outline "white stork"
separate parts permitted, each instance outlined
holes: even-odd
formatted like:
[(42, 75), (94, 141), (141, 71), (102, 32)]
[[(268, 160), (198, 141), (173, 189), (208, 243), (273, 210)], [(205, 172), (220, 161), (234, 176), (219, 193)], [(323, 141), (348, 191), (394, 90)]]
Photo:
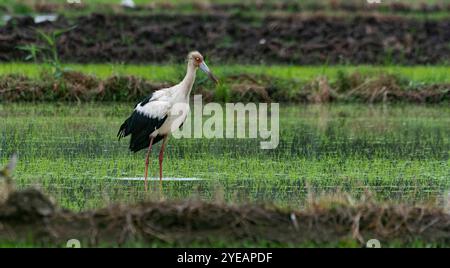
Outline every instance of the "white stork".
[(187, 61), (187, 72), (183, 80), (178, 84), (171, 87), (158, 90), (154, 92), (136, 105), (131, 115), (121, 126), (117, 135), (120, 141), (120, 139), (131, 134), (131, 138), (129, 148), (132, 152), (136, 152), (140, 150), (148, 147), (145, 165), (145, 191), (147, 191), (147, 182), (149, 158), (151, 150), (153, 144), (163, 140), (159, 155), (159, 166), (160, 184), (162, 181), (162, 167), (164, 151), (168, 136), (172, 131), (181, 127), (187, 116), (187, 110), (180, 119), (180, 112), (178, 104), (184, 105), (189, 110), (189, 98), (195, 79), (197, 69), (199, 68), (203, 71), (217, 84), (218, 81), (209, 69), (204, 60), (203, 56), (198, 51), (193, 51), (188, 54)]

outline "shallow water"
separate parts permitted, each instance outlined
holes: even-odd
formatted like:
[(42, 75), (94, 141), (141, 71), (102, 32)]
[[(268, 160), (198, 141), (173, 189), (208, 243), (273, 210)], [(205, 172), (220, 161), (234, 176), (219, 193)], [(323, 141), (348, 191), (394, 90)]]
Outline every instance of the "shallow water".
[[(237, 202), (252, 201), (278, 203), (284, 205), (302, 205), (311, 192), (318, 194), (345, 192), (357, 197), (368, 191), (385, 200), (407, 200), (413, 202), (441, 202), (450, 188), (450, 106), (394, 105), (299, 105), (282, 107), (280, 111), (280, 144), (275, 150), (261, 150), (258, 139), (220, 139), (170, 138), (165, 154), (163, 191), (166, 199), (202, 198), (207, 200), (216, 199)], [(133, 202), (149, 198), (153, 194), (144, 192), (142, 177), (144, 170), (145, 150), (134, 154), (128, 151), (128, 138), (117, 142), (117, 130), (132, 108), (133, 104), (116, 104), (0, 104), (0, 160), (3, 164), (12, 152), (18, 152), (19, 162), (15, 175), (18, 187), (41, 186), (65, 207), (80, 210), (102, 206), (113, 201), (124, 202)], [(158, 186), (158, 160), (159, 144), (156, 144), (150, 159), (150, 187)]]
[[(162, 178), (162, 181), (199, 181), (203, 179), (197, 178)], [(111, 178), (111, 180), (115, 180), (130, 181), (145, 181), (145, 178), (143, 177), (126, 177), (122, 178)], [(160, 179), (158, 178), (147, 178), (148, 181), (160, 181)]]

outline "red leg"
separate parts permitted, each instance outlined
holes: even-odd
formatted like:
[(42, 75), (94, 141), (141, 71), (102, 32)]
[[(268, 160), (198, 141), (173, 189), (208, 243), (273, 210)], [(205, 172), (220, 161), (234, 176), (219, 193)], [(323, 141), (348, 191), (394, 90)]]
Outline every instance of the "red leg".
[(145, 164), (145, 180), (144, 185), (146, 193), (148, 189), (147, 183), (148, 169), (149, 162), (149, 158), (151, 150), (154, 137), (148, 137), (150, 138), (150, 142), (147, 153)]
[(164, 152), (165, 147), (167, 139), (168, 135), (164, 136), (163, 142), (161, 148), (159, 156), (159, 165), (160, 171), (159, 169), (160, 173), (160, 183), (162, 183), (162, 167)]

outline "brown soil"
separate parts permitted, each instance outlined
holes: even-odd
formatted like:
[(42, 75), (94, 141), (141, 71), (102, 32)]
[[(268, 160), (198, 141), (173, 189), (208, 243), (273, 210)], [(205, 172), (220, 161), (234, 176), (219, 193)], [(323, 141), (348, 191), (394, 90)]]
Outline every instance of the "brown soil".
[(209, 57), (215, 62), (263, 63), (324, 64), (348, 63), (359, 64), (401, 63), (406, 64), (427, 64), (448, 63), (450, 56), (450, 20), (445, 18), (440, 20), (410, 19), (399, 17), (376, 15), (347, 17), (290, 15), (286, 16), (269, 16), (262, 18), (217, 14), (199, 15), (148, 15), (144, 16), (122, 15), (104, 15), (96, 14), (71, 19), (61, 18), (57, 21), (35, 24), (32, 18), (27, 17), (10, 20), (7, 25), (0, 27), (0, 61), (12, 61), (23, 60), (26, 56), (26, 52), (19, 50), (17, 46), (38, 42), (35, 28), (49, 31), (65, 28), (76, 24), (77, 28), (63, 35), (58, 42), (58, 49), (63, 61), (70, 62), (101, 62), (156, 63), (179, 62), (190, 50), (197, 49)]
[[(196, 85), (194, 94), (201, 94), (205, 101), (258, 102), (305, 103), (352, 102), (365, 102), (369, 103), (386, 102), (438, 103), (450, 101), (450, 84), (421, 85), (413, 88), (392, 75), (384, 74), (373, 76), (364, 76), (356, 72), (339, 78), (337, 82), (330, 84), (327, 77), (321, 76), (305, 84), (299, 84), (294, 81), (278, 81), (267, 76), (245, 74), (222, 77), (222, 93), (204, 85)], [(0, 77), (0, 101), (16, 102), (21, 101), (120, 101), (135, 102), (156, 90), (170, 86), (169, 83), (156, 83), (132, 76), (114, 76), (104, 80), (80, 73), (71, 71), (64, 72), (62, 78), (57, 79), (44, 72), (39, 79), (33, 79), (20, 75), (13, 74)]]
[(136, 77), (130, 76), (114, 76), (104, 80), (99, 80), (91, 76), (76, 72), (64, 72), (61, 79), (55, 79), (50, 75), (44, 73), (41, 79), (36, 80), (20, 75), (14, 74), (3, 76), (0, 82), (0, 100), (13, 102), (18, 101), (135, 101), (145, 96), (158, 89), (170, 86), (168, 83), (152, 83)]
[(427, 206), (395, 205), (381, 204), (368, 200), (352, 206), (347, 202), (334, 200), (333, 205), (316, 202), (311, 203), (307, 208), (301, 210), (283, 209), (271, 206), (255, 205), (235, 205), (208, 203), (197, 201), (171, 202), (145, 202), (133, 205), (113, 205), (106, 208), (80, 213), (76, 213), (59, 208), (47, 197), (36, 189), (27, 189), (22, 191), (12, 193), (6, 201), (0, 205), (0, 239), (16, 241), (32, 237), (37, 242), (64, 244), (68, 239), (76, 238), (93, 246), (103, 243), (115, 243), (120, 245), (128, 241), (163, 242), (179, 245), (185, 245), (191, 243), (211, 243), (215, 241), (242, 242), (269, 242), (285, 244), (316, 243), (331, 243), (344, 240), (357, 240), (363, 245), (366, 240), (376, 237), (382, 242), (397, 241), (407, 244), (414, 241), (446, 245), (450, 244), (450, 215), (440, 209)]

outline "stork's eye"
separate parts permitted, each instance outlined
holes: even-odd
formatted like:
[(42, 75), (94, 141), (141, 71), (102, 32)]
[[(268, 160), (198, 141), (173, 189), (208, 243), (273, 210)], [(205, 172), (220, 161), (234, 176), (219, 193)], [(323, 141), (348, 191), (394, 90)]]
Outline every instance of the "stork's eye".
[(200, 61), (200, 58), (196, 57), (198, 58), (195, 58), (196, 61)]

